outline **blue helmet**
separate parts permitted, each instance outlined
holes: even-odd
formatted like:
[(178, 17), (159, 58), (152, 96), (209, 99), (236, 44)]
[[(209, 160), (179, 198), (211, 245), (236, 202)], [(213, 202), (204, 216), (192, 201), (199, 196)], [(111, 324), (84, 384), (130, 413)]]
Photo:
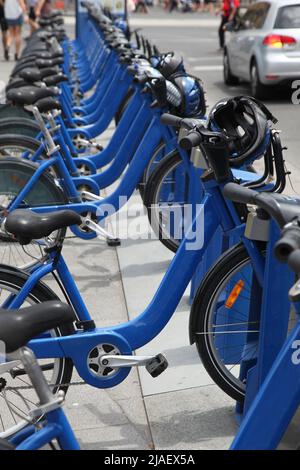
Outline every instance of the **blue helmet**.
[(199, 117), (203, 118), (205, 116), (206, 108), (205, 95), (202, 84), (201, 80), (193, 76), (186, 74), (178, 74), (178, 73), (169, 78), (177, 87), (180, 90), (182, 97), (180, 109), (180, 116), (187, 117)]

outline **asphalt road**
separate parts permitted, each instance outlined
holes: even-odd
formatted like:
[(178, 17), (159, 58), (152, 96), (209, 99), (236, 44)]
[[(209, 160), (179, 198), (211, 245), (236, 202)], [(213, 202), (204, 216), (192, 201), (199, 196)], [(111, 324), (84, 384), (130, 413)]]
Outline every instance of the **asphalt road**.
[[(217, 34), (219, 18), (208, 14), (195, 13), (189, 14), (174, 12), (170, 14), (157, 7), (150, 10), (149, 15), (141, 14), (131, 14), (131, 22), (132, 28), (141, 26), (146, 36), (159, 46), (161, 51), (175, 50), (183, 55), (188, 70), (202, 79), (207, 93), (207, 101), (209, 108), (218, 100), (226, 96), (232, 96), (240, 94), (251, 94), (247, 84), (231, 87), (226, 86), (223, 81), (222, 53), (218, 49), (218, 34)], [(276, 90), (265, 103), (268, 105), (279, 121), (277, 127), (283, 131), (281, 137), (284, 144), (288, 146), (288, 150), (285, 155), (288, 166), (292, 173), (295, 187), (300, 191), (300, 105), (292, 105), (291, 98), (293, 90)]]

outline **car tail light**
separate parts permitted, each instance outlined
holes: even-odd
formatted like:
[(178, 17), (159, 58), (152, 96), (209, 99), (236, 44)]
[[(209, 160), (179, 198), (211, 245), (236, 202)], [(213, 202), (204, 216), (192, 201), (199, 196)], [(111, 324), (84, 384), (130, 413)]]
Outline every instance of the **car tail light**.
[(263, 41), (263, 44), (268, 47), (278, 48), (282, 48), (285, 46), (292, 46), (296, 44), (296, 42), (295, 38), (288, 36), (273, 34), (269, 34), (271, 35), (266, 36)]

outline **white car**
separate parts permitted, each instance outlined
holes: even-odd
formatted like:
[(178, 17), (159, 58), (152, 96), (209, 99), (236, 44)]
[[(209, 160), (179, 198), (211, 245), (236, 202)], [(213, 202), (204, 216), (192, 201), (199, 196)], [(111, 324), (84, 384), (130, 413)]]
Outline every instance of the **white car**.
[(237, 84), (240, 79), (251, 83), (252, 96), (263, 99), (267, 90), (271, 85), (286, 84), (300, 78), (300, 0), (269, 0), (256, 2), (249, 7), (243, 15), (237, 15), (235, 21), (227, 24), (226, 28), (224, 54), (224, 80), (227, 85)]

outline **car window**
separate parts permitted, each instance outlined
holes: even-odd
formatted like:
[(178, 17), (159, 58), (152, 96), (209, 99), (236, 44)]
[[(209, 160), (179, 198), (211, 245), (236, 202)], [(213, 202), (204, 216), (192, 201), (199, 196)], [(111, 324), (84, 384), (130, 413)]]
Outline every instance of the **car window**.
[(248, 8), (247, 12), (243, 16), (241, 21), (241, 25), (242, 29), (261, 29), (263, 26), (267, 16), (270, 6), (270, 2), (260, 2)]
[(296, 4), (298, 5), (290, 5), (279, 8), (274, 28), (278, 29), (295, 28), (300, 28), (300, 5)]

